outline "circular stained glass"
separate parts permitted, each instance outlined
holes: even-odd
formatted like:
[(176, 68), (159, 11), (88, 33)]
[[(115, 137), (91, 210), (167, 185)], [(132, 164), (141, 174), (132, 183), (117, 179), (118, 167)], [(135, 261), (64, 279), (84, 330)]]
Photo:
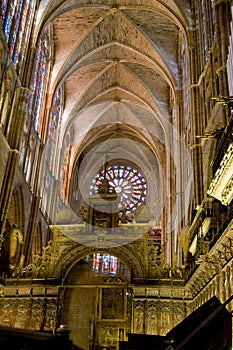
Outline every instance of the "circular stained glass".
[(106, 166), (105, 175), (103, 169), (93, 180), (90, 189), (90, 194), (95, 194), (99, 193), (99, 187), (103, 184), (104, 176), (108, 181), (110, 194), (115, 192), (120, 195), (119, 210), (121, 211), (125, 208), (127, 212), (132, 212), (136, 210), (141, 204), (146, 202), (147, 188), (147, 184), (145, 178), (141, 172), (130, 165), (122, 165), (118, 164), (116, 165), (112, 165)]

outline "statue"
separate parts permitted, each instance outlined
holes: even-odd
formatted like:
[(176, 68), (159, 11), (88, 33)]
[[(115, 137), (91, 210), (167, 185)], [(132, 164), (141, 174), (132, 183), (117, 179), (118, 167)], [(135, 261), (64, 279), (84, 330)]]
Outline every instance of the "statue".
[(88, 221), (87, 220), (87, 216), (88, 212), (87, 208), (83, 208), (85, 207), (82, 205), (79, 210), (78, 213), (78, 217), (84, 222)]
[(188, 257), (190, 243), (189, 241), (190, 235), (189, 231), (190, 227), (191, 226), (187, 225), (183, 227), (178, 238), (178, 242), (179, 244), (182, 248), (184, 257), (184, 261), (186, 262)]
[(101, 181), (103, 182), (99, 185), (98, 192), (100, 195), (103, 194), (108, 194), (109, 192), (109, 183), (107, 179), (105, 178)]
[(15, 267), (15, 259), (17, 251), (18, 245), (23, 243), (23, 235), (21, 231), (19, 230), (15, 224), (13, 224), (10, 229), (6, 230), (3, 236), (4, 240), (2, 248), (1, 259), (6, 263), (12, 272)]
[(122, 212), (119, 219), (121, 220), (119, 221), (123, 224), (132, 223), (134, 220), (134, 214), (131, 212), (127, 212), (127, 208), (124, 208), (123, 207)]

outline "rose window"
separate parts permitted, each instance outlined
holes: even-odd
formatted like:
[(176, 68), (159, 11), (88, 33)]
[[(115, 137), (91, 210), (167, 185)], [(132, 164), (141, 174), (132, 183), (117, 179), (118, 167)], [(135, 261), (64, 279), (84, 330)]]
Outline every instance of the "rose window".
[(132, 212), (136, 210), (141, 204), (146, 202), (147, 190), (147, 184), (145, 179), (143, 175), (139, 170), (135, 168), (130, 165), (118, 165), (112, 165), (106, 166), (106, 168), (99, 172), (97, 176), (93, 180), (90, 189), (90, 194), (96, 194), (99, 192), (99, 188), (102, 184), (104, 179), (108, 179), (109, 191), (111, 193), (116, 193), (120, 195), (119, 210), (121, 211), (125, 208), (127, 212)]

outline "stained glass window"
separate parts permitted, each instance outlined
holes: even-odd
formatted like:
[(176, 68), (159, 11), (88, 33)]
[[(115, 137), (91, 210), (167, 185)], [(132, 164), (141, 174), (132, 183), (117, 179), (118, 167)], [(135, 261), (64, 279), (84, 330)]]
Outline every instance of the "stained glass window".
[(54, 133), (55, 130), (57, 129), (60, 117), (61, 112), (62, 94), (62, 90), (63, 89), (59, 88), (56, 93), (55, 96), (52, 106), (49, 119), (48, 128), (49, 128), (48, 132), (48, 136), (49, 136)]
[(49, 74), (50, 61), (51, 53), (51, 33), (49, 25), (45, 30), (38, 43), (37, 48), (36, 56), (36, 60), (34, 65), (33, 74), (31, 85), (31, 89), (32, 93), (29, 102), (29, 109), (30, 113), (33, 117), (34, 121), (35, 129), (40, 135), (41, 133), (43, 118), (43, 111), (45, 96)]
[(2, 2), (0, 6), (1, 6), (0, 11), (1, 9), (0, 18), (2, 22), (3, 23), (4, 23), (7, 9), (7, 0), (2, 0)]
[(110, 274), (115, 275), (117, 271), (117, 258), (114, 256), (107, 254), (103, 254), (97, 253), (93, 255), (93, 271), (97, 273), (108, 274)]
[(132, 212), (136, 210), (141, 204), (146, 202), (147, 190), (147, 184), (145, 179), (142, 173), (137, 169), (130, 165), (118, 164), (108, 166), (104, 169), (98, 173), (98, 174), (93, 180), (90, 189), (90, 194), (98, 193), (99, 187), (103, 182), (104, 176), (107, 178), (109, 186), (109, 192), (115, 192), (120, 194), (119, 210), (121, 211), (125, 208), (127, 212)]
[(64, 151), (65, 157), (64, 155), (63, 162), (61, 168), (61, 186), (60, 197), (64, 202), (68, 194), (67, 189), (67, 188), (69, 181), (69, 168), (71, 153), (71, 148), (73, 147), (68, 144), (68, 138), (66, 147), (64, 147)]
[(7, 42), (9, 40), (12, 24), (15, 14), (16, 8), (17, 10), (17, 5), (18, 1), (16, 0), (11, 0), (10, 2), (9, 0), (7, 4), (5, 0), (4, 2), (2, 10), (2, 16), (4, 20), (3, 27), (3, 28)]
[(48, 141), (47, 158), (49, 169), (51, 172), (53, 169), (55, 158), (55, 154), (58, 131), (59, 122), (61, 122), (60, 118), (61, 114), (62, 98), (62, 88), (59, 88), (56, 93), (55, 96), (50, 113), (48, 125)]
[(214, 4), (214, 0), (211, 0), (211, 13), (212, 17), (213, 33), (214, 38), (216, 34), (216, 16)]
[(35, 6), (35, 1), (29, 0), (10, 0), (8, 1), (4, 0), (1, 7), (1, 17), (3, 25), (4, 34), (8, 43), (9, 50), (12, 57), (13, 62), (18, 72), (19, 72), (21, 67), (24, 56), (29, 34), (33, 11)]
[(207, 59), (208, 51), (208, 28), (206, 18), (206, 13), (207, 9), (206, 6), (206, 2), (204, 1), (203, 0), (201, 5), (202, 7), (201, 19), (202, 17), (202, 23), (203, 31), (202, 29), (204, 51), (205, 59)]
[(204, 53), (204, 64), (206, 63), (205, 62), (208, 58), (210, 49), (213, 44), (213, 40), (215, 36), (216, 32), (215, 23), (216, 19), (215, 14), (214, 0), (199, 0), (199, 20), (198, 18), (200, 33), (200, 45), (202, 46)]
[(25, 54), (27, 44), (28, 40), (31, 22), (32, 18), (32, 14), (34, 9), (33, 1), (28, 0), (23, 2), (22, 7), (21, 17), (18, 30), (17, 36), (17, 40), (15, 44), (14, 50), (12, 54), (13, 56), (13, 62), (15, 65), (17, 70), (20, 71)]

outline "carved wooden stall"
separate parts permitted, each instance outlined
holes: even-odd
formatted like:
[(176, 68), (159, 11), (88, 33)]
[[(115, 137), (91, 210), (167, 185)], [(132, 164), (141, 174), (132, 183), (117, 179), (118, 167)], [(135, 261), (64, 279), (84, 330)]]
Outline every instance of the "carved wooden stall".
[(214, 296), (176, 326), (164, 336), (156, 336), (152, 335), (150, 336), (142, 334), (130, 334), (128, 342), (120, 342), (119, 347), (120, 350), (195, 350), (197, 349), (228, 350), (232, 348), (232, 338), (231, 334), (232, 324), (232, 317), (230, 312), (224, 307), (232, 300), (233, 295), (227, 302), (223, 304)]
[(43, 332), (39, 332), (17, 328), (8, 327), (0, 326), (0, 348), (10, 350), (38, 350), (42, 349), (45, 350), (64, 350), (62, 349), (71, 350), (83, 350), (75, 346), (69, 338), (69, 331), (64, 329), (60, 329), (55, 334)]

